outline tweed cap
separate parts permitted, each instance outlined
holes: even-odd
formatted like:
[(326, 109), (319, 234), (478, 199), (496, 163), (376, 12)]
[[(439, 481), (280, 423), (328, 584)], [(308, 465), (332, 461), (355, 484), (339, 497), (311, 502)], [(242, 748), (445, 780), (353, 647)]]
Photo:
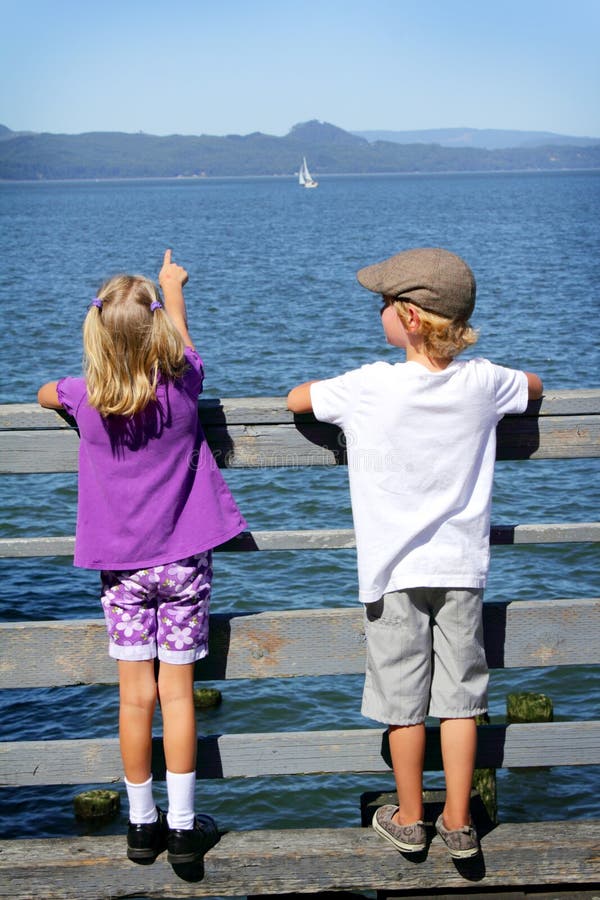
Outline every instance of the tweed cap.
[(465, 261), (449, 251), (439, 248), (416, 248), (401, 252), (381, 262), (361, 269), (357, 274), (358, 281), (368, 290), (411, 302), (424, 309), (451, 319), (467, 320), (473, 311), (475, 303), (476, 285), (473, 273)]

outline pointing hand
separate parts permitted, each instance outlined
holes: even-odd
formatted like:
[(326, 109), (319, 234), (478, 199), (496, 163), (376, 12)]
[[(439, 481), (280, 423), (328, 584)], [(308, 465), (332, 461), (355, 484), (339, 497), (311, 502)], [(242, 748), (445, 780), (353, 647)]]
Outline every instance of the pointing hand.
[(159, 283), (163, 291), (170, 286), (176, 285), (181, 287), (186, 284), (188, 277), (187, 271), (181, 266), (172, 261), (172, 252), (170, 248), (165, 251), (162, 267), (158, 277)]

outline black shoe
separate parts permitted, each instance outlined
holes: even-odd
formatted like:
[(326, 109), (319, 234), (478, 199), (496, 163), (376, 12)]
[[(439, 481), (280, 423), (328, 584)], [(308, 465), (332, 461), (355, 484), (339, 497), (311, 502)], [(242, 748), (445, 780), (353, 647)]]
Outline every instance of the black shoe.
[(130, 860), (140, 864), (152, 864), (159, 854), (167, 847), (168, 827), (166, 815), (161, 809), (157, 807), (158, 817), (157, 822), (150, 824), (133, 824), (129, 821), (127, 837), (127, 855)]
[(208, 850), (218, 842), (219, 836), (215, 821), (209, 815), (197, 815), (194, 820), (194, 825), (192, 829), (169, 829), (167, 845), (169, 863), (176, 865), (199, 862)]

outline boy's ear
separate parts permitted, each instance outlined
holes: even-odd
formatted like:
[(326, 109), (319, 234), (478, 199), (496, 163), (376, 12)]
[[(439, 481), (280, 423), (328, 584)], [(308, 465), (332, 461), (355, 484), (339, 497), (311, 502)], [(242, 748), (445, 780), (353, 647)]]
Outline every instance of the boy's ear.
[(407, 330), (412, 331), (418, 331), (421, 326), (421, 321), (419, 312), (417, 308), (412, 305), (408, 305), (408, 312), (409, 316), (407, 326)]

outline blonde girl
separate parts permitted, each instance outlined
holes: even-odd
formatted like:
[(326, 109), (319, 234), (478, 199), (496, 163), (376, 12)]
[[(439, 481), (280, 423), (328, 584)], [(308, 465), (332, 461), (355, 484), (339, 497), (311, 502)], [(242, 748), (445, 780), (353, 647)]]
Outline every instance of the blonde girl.
[[(119, 275), (106, 282), (91, 303), (84, 324), (84, 378), (67, 377), (41, 386), (37, 397), (43, 407), (66, 410), (76, 421), (80, 435), (77, 526), (74, 565), (100, 571), (101, 597), (109, 638), (109, 654), (118, 661), (120, 690), (119, 737), (129, 804), (127, 856), (136, 863), (151, 863), (166, 847), (171, 864), (197, 863), (218, 837), (213, 819), (194, 813), (197, 738), (193, 700), (194, 663), (208, 653), (208, 618), (212, 573), (212, 549), (242, 531), (246, 525), (217, 467), (198, 420), (197, 398), (203, 386), (203, 364), (189, 336), (183, 291), (188, 275), (166, 250), (159, 276), (162, 298), (156, 285), (143, 276)], [(161, 709), (167, 775), (168, 813), (155, 807), (152, 785), (152, 718), (158, 700)]]

